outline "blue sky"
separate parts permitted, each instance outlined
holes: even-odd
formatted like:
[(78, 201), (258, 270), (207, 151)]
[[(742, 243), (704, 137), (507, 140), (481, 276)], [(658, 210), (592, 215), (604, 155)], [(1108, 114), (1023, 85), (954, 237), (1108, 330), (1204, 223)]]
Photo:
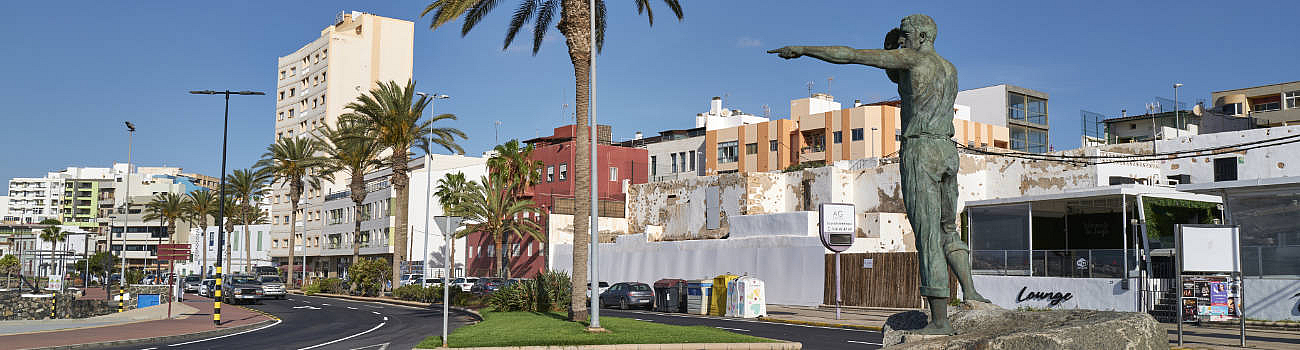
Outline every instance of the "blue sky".
[[(807, 96), (807, 81), (814, 81), (814, 92), (828, 92), (842, 102), (883, 100), (898, 94), (883, 72), (868, 67), (831, 65), (810, 59), (785, 61), (763, 51), (786, 45), (843, 45), (878, 49), (884, 34), (908, 13), (929, 13), (938, 23), (937, 49), (958, 67), (961, 89), (1008, 83), (1050, 93), (1051, 139), (1056, 149), (1078, 147), (1081, 109), (1117, 115), (1120, 109), (1138, 110), (1155, 96), (1172, 97), (1172, 82), (1183, 82), (1182, 100), (1207, 99), (1212, 91), (1299, 80), (1295, 65), (1299, 52), (1294, 2), (1279, 1), (1240, 6), (1223, 2), (1107, 1), (1085, 2), (1027, 1), (971, 2), (875, 1), (685, 1), (685, 20), (676, 22), (659, 2), (654, 28), (636, 14), (633, 1), (609, 0), (610, 24), (604, 54), (598, 58), (598, 122), (614, 124), (615, 139), (628, 139), (638, 130), (652, 136), (658, 130), (692, 127), (694, 114), (706, 110), (711, 96), (725, 96), (727, 106), (758, 114), (769, 104), (773, 118), (788, 117), (788, 100)], [(501, 50), (506, 22), (517, 1), (505, 1), (466, 38), (459, 35), (459, 21), (432, 33), (418, 15), (426, 1), (209, 2), (42, 2), (10, 3), (0, 31), (7, 33), (0, 58), (0, 100), (4, 105), (0, 179), (37, 176), (68, 166), (102, 166), (126, 160), (127, 139), (122, 120), (137, 124), (133, 156), (136, 164), (176, 166), (214, 176), (219, 174), (222, 99), (216, 96), (190, 96), (185, 91), (200, 89), (274, 90), (277, 58), (314, 39), (339, 10), (357, 10), (416, 22), (414, 69), (419, 89), (453, 96), (436, 104), (437, 113), (456, 113), (461, 119), (449, 124), (470, 134), (462, 144), (473, 155), (494, 146), (494, 121), (501, 121), (500, 140), (535, 137), (571, 120), (561, 106), (573, 102), (573, 75), (561, 35), (554, 29), (537, 57), (529, 53), (526, 39), (510, 50)], [(273, 98), (236, 96), (231, 102), (229, 169), (251, 166), (273, 139)]]

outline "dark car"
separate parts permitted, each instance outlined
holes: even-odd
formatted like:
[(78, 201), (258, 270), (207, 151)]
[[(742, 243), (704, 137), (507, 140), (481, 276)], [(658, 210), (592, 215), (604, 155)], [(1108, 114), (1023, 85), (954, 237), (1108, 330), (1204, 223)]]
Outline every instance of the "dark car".
[(634, 282), (624, 282), (615, 284), (600, 294), (599, 304), (603, 307), (611, 305), (618, 305), (620, 309), (627, 309), (631, 307), (637, 307), (651, 309), (654, 305), (654, 296), (653, 289), (648, 285), (644, 283)]
[(471, 288), (471, 293), (482, 294), (489, 294), (505, 286), (506, 280), (501, 278), (480, 278)]
[(264, 293), (262, 286), (255, 277), (246, 275), (229, 275), (226, 280), (222, 280), (222, 298), (224, 302), (232, 304), (245, 303), (260, 303)]

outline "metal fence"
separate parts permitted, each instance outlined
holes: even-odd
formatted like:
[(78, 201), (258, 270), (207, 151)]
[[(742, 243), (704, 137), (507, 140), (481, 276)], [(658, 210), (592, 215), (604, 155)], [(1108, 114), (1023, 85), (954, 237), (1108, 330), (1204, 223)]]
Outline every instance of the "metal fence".
[[(1118, 278), (1123, 277), (1125, 253), (1123, 249), (1087, 249), (1083, 250), (976, 250), (972, 252), (972, 274), (995, 275), (1086, 278)], [(1136, 252), (1128, 251), (1128, 267), (1130, 271), (1137, 270)]]

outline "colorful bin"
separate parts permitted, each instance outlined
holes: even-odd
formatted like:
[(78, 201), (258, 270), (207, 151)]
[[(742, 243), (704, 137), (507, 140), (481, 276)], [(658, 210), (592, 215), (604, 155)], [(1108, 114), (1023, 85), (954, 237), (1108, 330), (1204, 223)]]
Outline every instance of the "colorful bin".
[(727, 288), (728, 293), (727, 298), (727, 305), (726, 316), (730, 317), (751, 318), (766, 316), (765, 295), (764, 283), (760, 280), (753, 277), (745, 276), (734, 279), (730, 282)]
[(707, 315), (709, 310), (709, 306), (712, 301), (712, 288), (713, 284), (712, 280), (692, 280), (687, 283), (687, 313), (703, 315)]
[(740, 276), (725, 274), (717, 276), (713, 279), (712, 292), (713, 297), (709, 309), (709, 315), (719, 316), (723, 316), (727, 309), (727, 295), (728, 283)]

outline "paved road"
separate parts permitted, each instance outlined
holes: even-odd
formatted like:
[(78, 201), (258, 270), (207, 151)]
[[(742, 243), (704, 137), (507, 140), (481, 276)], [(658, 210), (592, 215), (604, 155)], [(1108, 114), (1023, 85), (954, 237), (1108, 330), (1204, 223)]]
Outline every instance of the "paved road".
[(706, 325), (736, 333), (767, 338), (799, 342), (803, 344), (803, 349), (879, 349), (883, 337), (881, 333), (876, 331), (807, 326), (749, 320), (728, 319), (675, 313), (662, 313), (634, 310), (601, 309), (601, 316), (621, 317), (674, 325)]
[[(234, 350), (257, 349), (410, 349), (426, 337), (441, 334), (441, 309), (425, 309), (386, 304), (296, 295), (290, 295), (287, 300), (265, 300), (262, 305), (246, 305), (244, 306), (271, 314), (281, 319), (280, 323), (232, 335), (188, 341), (133, 345), (119, 349), (215, 349)], [(453, 312), (450, 325), (454, 329), (468, 322), (468, 317)]]

